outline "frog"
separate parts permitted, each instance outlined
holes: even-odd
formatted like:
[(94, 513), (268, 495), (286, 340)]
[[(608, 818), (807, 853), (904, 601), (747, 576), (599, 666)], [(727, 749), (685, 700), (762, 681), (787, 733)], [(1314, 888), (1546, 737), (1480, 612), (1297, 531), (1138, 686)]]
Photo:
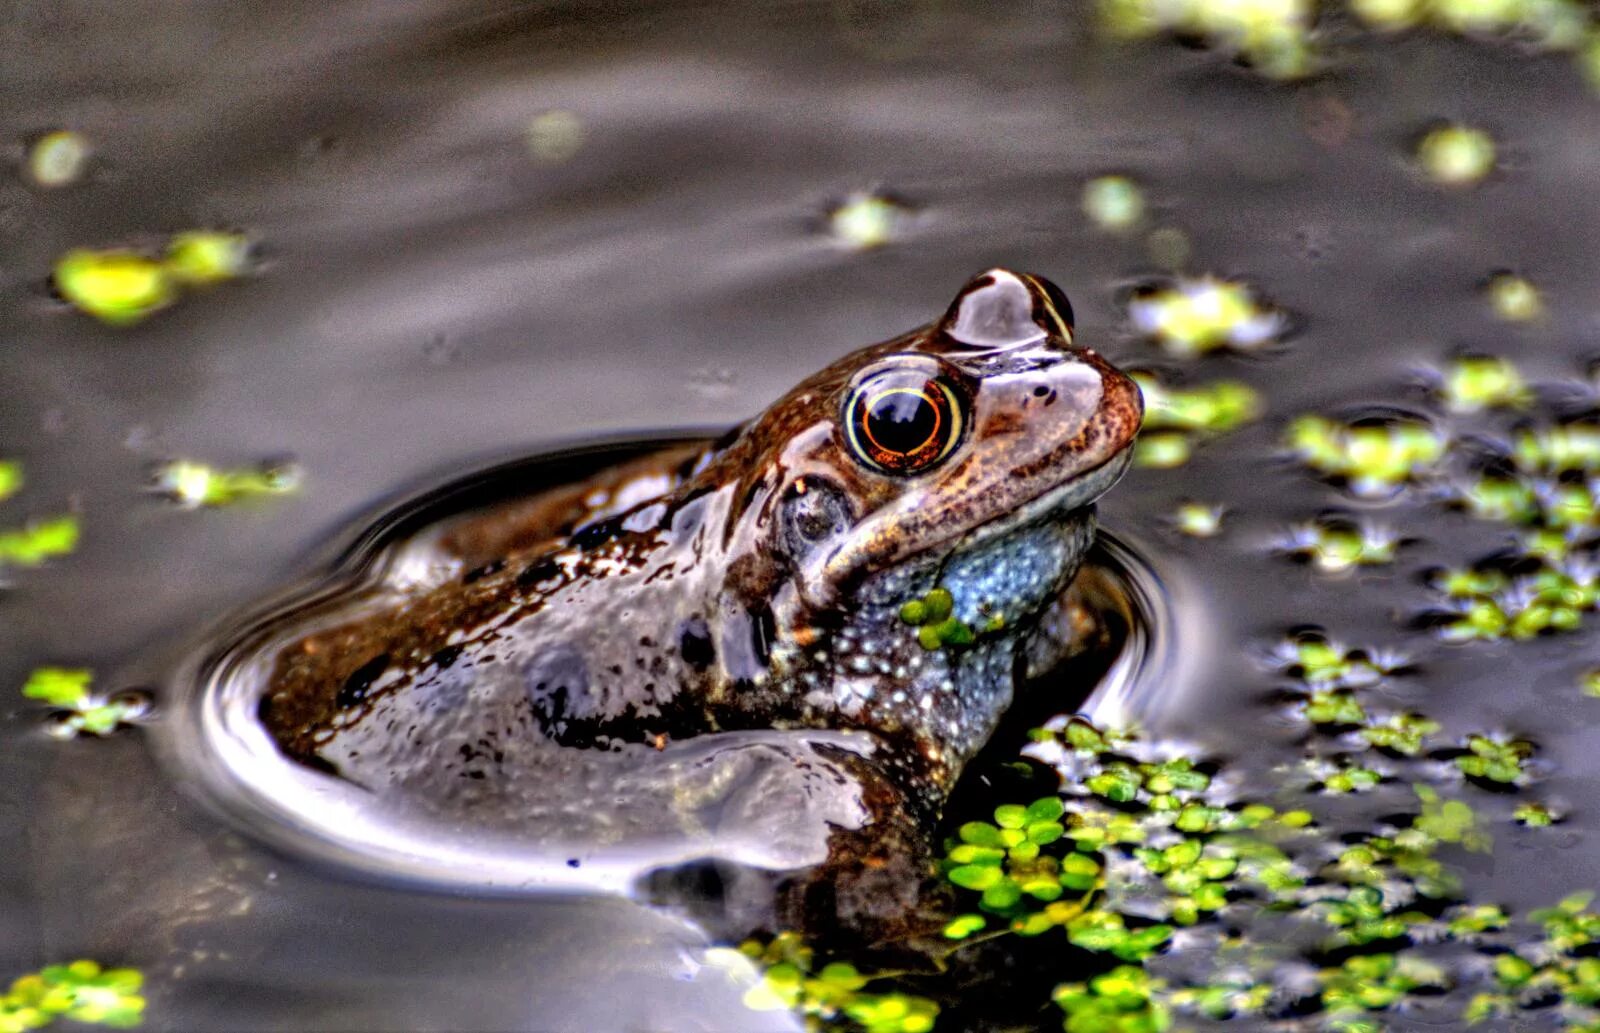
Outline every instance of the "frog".
[(928, 868), (927, 840), (958, 777), (995, 731), (1027, 672), (1045, 669), (1073, 647), (1060, 622), (1062, 601), (1095, 537), (1096, 502), (1127, 470), (1144, 409), (1138, 386), (1117, 367), (1078, 340), (1067, 294), (1042, 276), (996, 267), (967, 281), (939, 320), (836, 359), (714, 442), (672, 446), (506, 510), (496, 522), (452, 534), (460, 568), (307, 633), (280, 649), (258, 707), (261, 721), (286, 756), (359, 783), (480, 789), (530, 743), (558, 750), (622, 750), (751, 729), (818, 729), (856, 735), (871, 744), (840, 759), (860, 781), (869, 821), (837, 832), (838, 850), (795, 893), (794, 913), (867, 916), (889, 913)]

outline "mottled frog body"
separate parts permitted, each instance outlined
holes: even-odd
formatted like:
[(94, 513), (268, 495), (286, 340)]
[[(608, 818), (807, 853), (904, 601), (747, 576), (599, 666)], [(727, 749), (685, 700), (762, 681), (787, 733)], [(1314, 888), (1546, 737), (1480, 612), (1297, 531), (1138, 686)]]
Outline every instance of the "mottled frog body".
[(1122, 475), (1142, 413), (1138, 390), (1124, 374), (1073, 341), (1070, 307), (1058, 289), (1036, 277), (995, 269), (970, 282), (940, 322), (846, 356), (801, 383), (754, 420), (698, 452), (676, 449), (529, 507), (523, 520), (457, 534), (459, 546), (482, 561), (440, 584), (421, 585), (397, 603), (310, 634), (281, 652), (260, 713), (285, 752), (373, 788), (465, 797), (486, 792), (539, 749), (654, 749), (705, 733), (744, 729), (823, 729), (861, 733), (872, 745), (848, 764), (871, 770), (873, 803), (931, 819), (964, 765), (991, 735), (1026, 664), (1047, 661), (1060, 643), (1035, 635), (1040, 616), (1061, 596), (1093, 539), (1093, 501)]

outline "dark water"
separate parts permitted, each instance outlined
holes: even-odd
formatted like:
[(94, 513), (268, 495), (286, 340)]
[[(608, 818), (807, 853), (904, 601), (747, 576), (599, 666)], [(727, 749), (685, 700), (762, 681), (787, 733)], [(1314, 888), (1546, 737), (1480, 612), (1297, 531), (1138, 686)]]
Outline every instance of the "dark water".
[[(739, 1011), (737, 986), (697, 962), (700, 934), (666, 915), (615, 900), (474, 898), (419, 894), (345, 878), (264, 847), (202, 808), (154, 762), (140, 733), (63, 743), (39, 735), (38, 712), (10, 690), (42, 663), (92, 667), (106, 687), (151, 683), (213, 623), (307, 572), (392, 502), (484, 464), (603, 434), (727, 425), (839, 353), (931, 319), (972, 271), (999, 263), (1048, 274), (1072, 295), (1082, 338), (1118, 361), (1255, 384), (1267, 400), (1263, 421), (1208, 445), (1183, 469), (1135, 472), (1103, 505), (1103, 523), (1142, 545), (1151, 564), (1196, 593), (1179, 615), (1205, 674), (1158, 712), (1162, 729), (1224, 756), (1297, 752), (1295, 729), (1274, 723), (1259, 655), (1293, 626), (1313, 622), (1352, 642), (1411, 649), (1422, 667), (1400, 690), (1457, 734), (1497, 727), (1535, 738), (1551, 768), (1540, 793), (1569, 802), (1569, 822), (1539, 833), (1508, 828), (1472, 874), (1476, 892), (1520, 910), (1600, 882), (1589, 839), (1600, 774), (1589, 749), (1595, 704), (1572, 687), (1594, 656), (1592, 635), (1443, 648), (1405, 621), (1431, 599), (1419, 571), (1473, 560), (1503, 543), (1494, 525), (1353, 501), (1281, 460), (1278, 443), (1292, 416), (1419, 401), (1414, 369), (1466, 348), (1515, 356), (1530, 377), (1576, 377), (1599, 348), (1595, 135), (1600, 107), (1565, 61), (1422, 35), (1349, 47), (1331, 73), (1297, 86), (1268, 84), (1198, 50), (1105, 43), (1082, 11), (1052, 4), (891, 3), (878, 16), (831, 4), (516, 5), (485, 3), (14, 3), (1, 26), (0, 124), (15, 143), (59, 125), (88, 134), (99, 156), (85, 183), (47, 194), (11, 175), (0, 182), (0, 453), (25, 461), (30, 486), (4, 508), (5, 525), (70, 507), (84, 517), (83, 547), (46, 570), (15, 573), (0, 606), (0, 790), (0, 976), (79, 955), (143, 967), (150, 979), (150, 1028), (395, 1028), (680, 1029), (783, 1028), (788, 1019)], [(1169, 361), (1125, 327), (1121, 292), (1154, 270), (1142, 236), (1097, 232), (1078, 209), (1083, 182), (1109, 170), (1135, 174), (1154, 208), (1150, 223), (1186, 232), (1192, 270), (1242, 276), (1299, 317), (1298, 332), (1266, 355)], [(70, 247), (144, 242), (193, 226), (241, 227), (261, 243), (260, 274), (193, 296), (135, 328), (109, 329), (61, 308), (43, 286), (54, 258)], [(202, 513), (180, 512), (141, 491), (147, 463), (182, 455), (230, 466), (292, 453), (308, 472), (300, 496)], [(1333, 505), (1370, 510), (1417, 539), (1395, 565), (1332, 578), (1272, 554), (1271, 538)], [(1470, 193), (1429, 187), (1405, 162), (1415, 134), (1440, 117), (1486, 126), (1501, 144), (1501, 171)], [(917, 216), (892, 246), (859, 253), (818, 231), (832, 202), (875, 186), (909, 200)], [(1491, 269), (1526, 272), (1545, 290), (1549, 318), (1519, 329), (1495, 320), (1475, 290)], [(583, 146), (561, 163), (530, 158), (525, 127), (552, 108), (580, 116)], [(1190, 496), (1231, 507), (1220, 539), (1174, 535), (1163, 518)]]

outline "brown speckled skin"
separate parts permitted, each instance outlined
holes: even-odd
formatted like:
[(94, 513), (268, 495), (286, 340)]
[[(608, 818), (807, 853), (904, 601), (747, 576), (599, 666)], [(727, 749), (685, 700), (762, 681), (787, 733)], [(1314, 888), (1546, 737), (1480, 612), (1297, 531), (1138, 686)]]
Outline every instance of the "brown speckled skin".
[[(261, 716), (286, 753), (371, 782), (344, 762), (337, 745), (355, 734), (393, 737), (397, 749), (442, 748), (396, 694), (454, 693), (490, 674), (514, 686), (493, 726), (475, 730), (460, 776), (491, 779), (495, 742), (529, 734), (580, 747), (748, 727), (818, 727), (869, 730), (886, 744), (887, 767), (864, 775), (880, 804), (894, 797), (914, 827), (932, 818), (964, 762), (982, 745), (1010, 699), (1011, 669), (1037, 613), (1066, 586), (1092, 536), (1092, 501), (1120, 475), (1143, 413), (1137, 386), (1096, 354), (1071, 342), (1071, 313), (1058, 289), (1032, 276), (995, 269), (971, 281), (942, 321), (848, 355), (803, 381), (736, 433), (696, 457), (675, 450), (656, 471), (677, 470), (667, 493), (582, 527), (589, 485), (566, 489), (556, 502), (529, 503), (527, 528), (496, 526), (454, 544), (470, 554), (502, 542), (508, 554), (391, 609), (317, 631), (282, 650)], [(907, 476), (880, 472), (854, 456), (840, 422), (842, 404), (863, 374), (891, 364), (923, 364), (956, 384), (966, 403), (965, 433), (956, 448), (933, 468)], [(899, 605), (939, 584), (981, 582), (980, 557), (1008, 563), (1015, 554), (1027, 598), (970, 600), (971, 621), (1004, 617), (1005, 628), (965, 650), (924, 650), (897, 616)], [(795, 500), (804, 493), (838, 519), (818, 541), (795, 537)], [(888, 849), (911, 832), (884, 813), (876, 827)], [(863, 844), (853, 850), (856, 862), (879, 853)]]

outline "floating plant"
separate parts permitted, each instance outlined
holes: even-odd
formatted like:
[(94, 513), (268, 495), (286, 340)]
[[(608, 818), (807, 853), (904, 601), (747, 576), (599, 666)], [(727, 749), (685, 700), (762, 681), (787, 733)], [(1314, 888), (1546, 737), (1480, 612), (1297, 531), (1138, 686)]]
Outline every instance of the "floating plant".
[(57, 291), (71, 305), (111, 326), (125, 326), (140, 322), (176, 301), (182, 288), (199, 288), (236, 278), (248, 271), (251, 242), (244, 235), (223, 231), (199, 230), (180, 233), (172, 237), (160, 258), (137, 250), (79, 248), (67, 252), (56, 261), (51, 278)]
[(21, 690), (24, 697), (45, 703), (54, 709), (51, 733), (59, 738), (73, 738), (82, 734), (105, 736), (123, 726), (136, 723), (149, 713), (150, 699), (140, 692), (123, 692), (108, 696), (92, 690), (92, 673), (88, 670), (42, 667), (33, 672)]
[(1238, 381), (1216, 381), (1189, 388), (1167, 386), (1151, 372), (1137, 371), (1131, 375), (1140, 388), (1146, 406), (1143, 428), (1136, 444), (1135, 463), (1146, 468), (1171, 468), (1187, 462), (1196, 443), (1234, 430), (1259, 418), (1262, 405), (1258, 392)]
[(143, 975), (131, 967), (106, 969), (94, 961), (79, 960), (63, 965), (52, 965), (16, 979), (5, 994), (0, 996), (0, 1033), (22, 1033), (51, 1025), (61, 1017), (83, 1023), (123, 1028), (137, 1027), (143, 1016), (145, 1000), (141, 994)]
[(1148, 285), (1137, 290), (1127, 301), (1128, 318), (1135, 330), (1175, 356), (1192, 357), (1223, 349), (1253, 351), (1275, 343), (1289, 326), (1289, 315), (1261, 300), (1251, 288), (1239, 282), (1208, 276)]
[(303, 473), (297, 464), (280, 460), (266, 462), (257, 466), (222, 469), (189, 460), (175, 460), (160, 465), (152, 473), (152, 489), (170, 499), (183, 509), (224, 506), (254, 498), (291, 494), (298, 490), (303, 480)]

